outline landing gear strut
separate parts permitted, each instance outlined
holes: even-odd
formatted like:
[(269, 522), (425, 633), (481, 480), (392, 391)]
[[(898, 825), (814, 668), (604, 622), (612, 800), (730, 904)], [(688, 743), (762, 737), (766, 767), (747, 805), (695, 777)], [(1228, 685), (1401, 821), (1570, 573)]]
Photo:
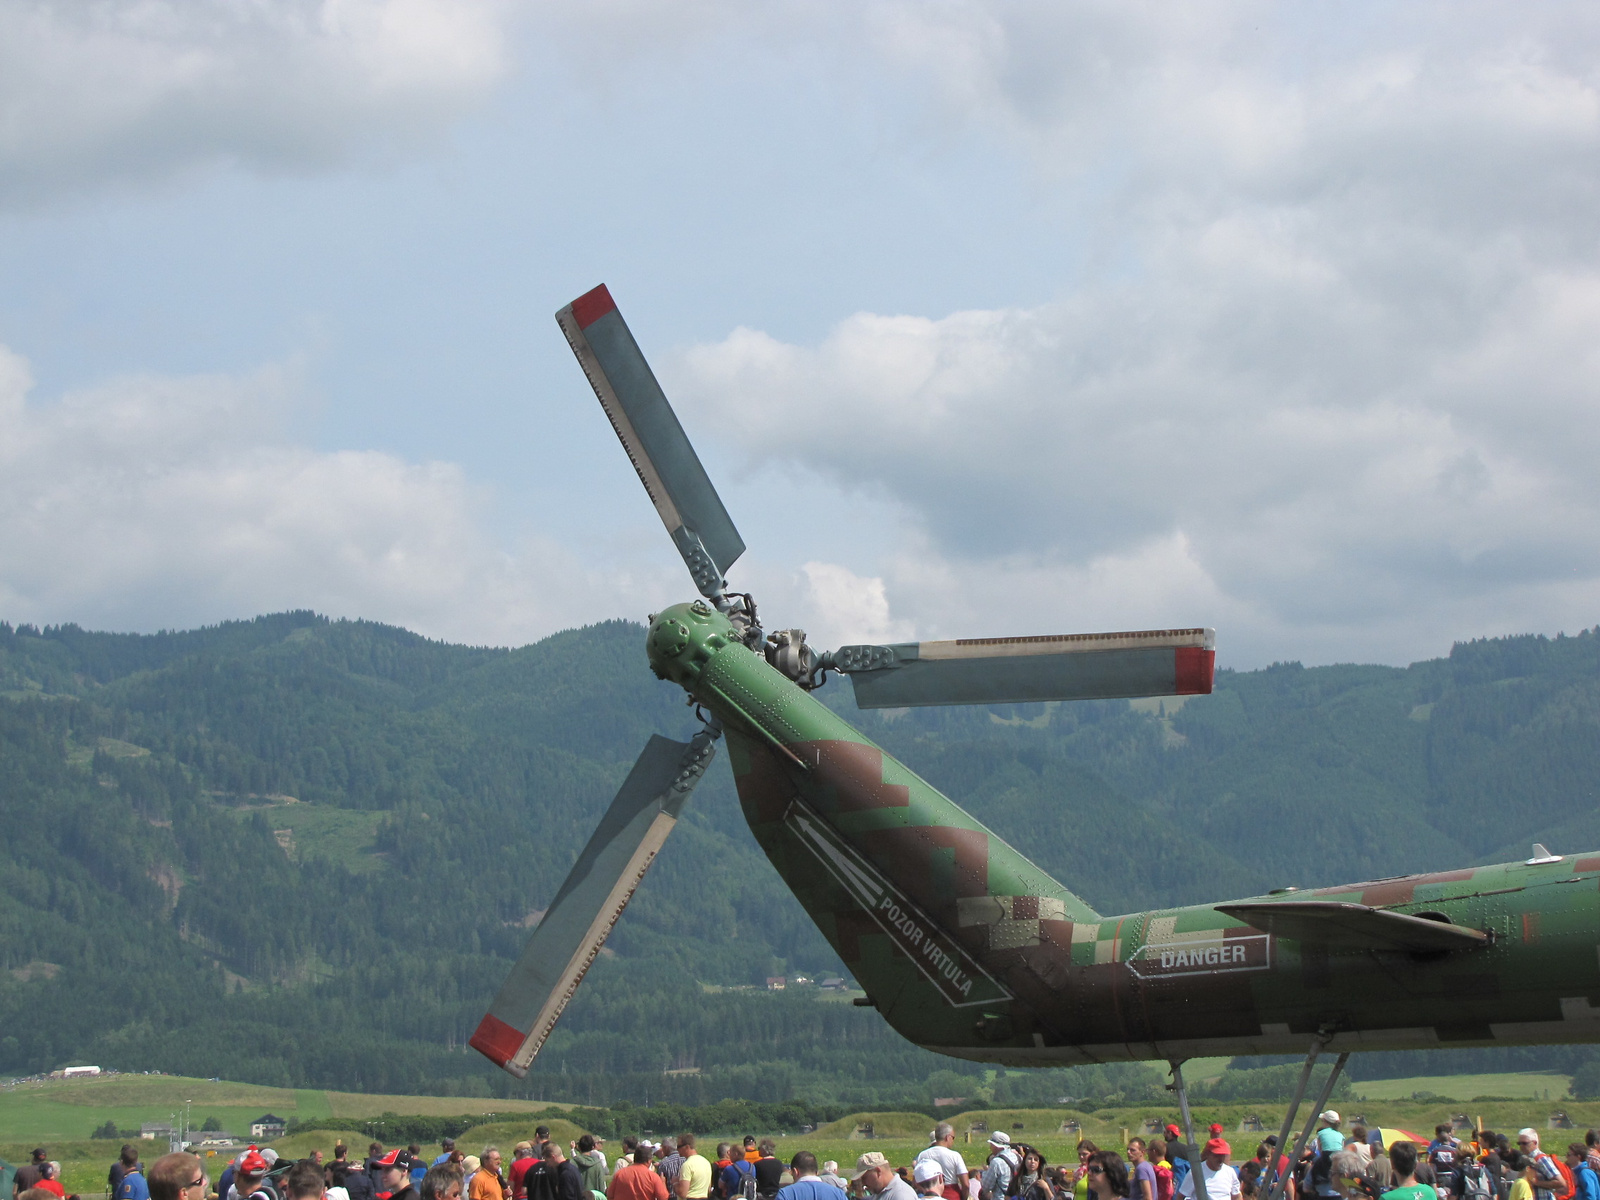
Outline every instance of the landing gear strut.
[[(1278, 1160), (1283, 1153), (1285, 1142), (1297, 1116), (1318, 1057), (1332, 1036), (1331, 1032), (1319, 1032), (1307, 1053), (1291, 1103), (1286, 1113), (1276, 1141), (1277, 1152), (1272, 1154), (1258, 1186), (1258, 1195), (1263, 1200), (1281, 1200), (1288, 1183), (1288, 1174), (1279, 1177)], [(1313, 1128), (1349, 1058), (1349, 1051), (1339, 1055), (1300, 1131), (1292, 1152), (1288, 1156), (1288, 1171), (1292, 1172), (1302, 1153)], [(1181, 1069), (1182, 1060), (1170, 1060), (1172, 1090), (1176, 1091), (1186, 1140), (1194, 1153), (1198, 1155), (1203, 1145), (1195, 1140), (1191, 1110)], [(1195, 1200), (1208, 1200), (1200, 1191), (1200, 1163), (1196, 1161), (1190, 1164), (1196, 1180)]]

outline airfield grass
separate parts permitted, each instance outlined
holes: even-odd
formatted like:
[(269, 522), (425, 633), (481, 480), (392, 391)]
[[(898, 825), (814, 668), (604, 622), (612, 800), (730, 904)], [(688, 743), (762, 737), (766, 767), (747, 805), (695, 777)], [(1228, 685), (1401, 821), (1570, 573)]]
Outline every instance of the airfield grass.
[[(57, 1080), (0, 1089), (0, 1156), (16, 1164), (41, 1143), (63, 1164), (64, 1184), (86, 1198), (104, 1195), (106, 1171), (120, 1142), (88, 1139), (87, 1134), (110, 1118), (123, 1130), (168, 1117), (189, 1099), (195, 1126), (211, 1115), (236, 1134), (247, 1131), (248, 1122), (266, 1112), (301, 1120), (349, 1117), (353, 1129), (301, 1132), (272, 1144), (283, 1154), (300, 1157), (319, 1147), (328, 1155), (337, 1140), (364, 1147), (363, 1121), (386, 1114), (454, 1116), (493, 1111), (499, 1114), (549, 1107), (541, 1102), (454, 1097), (419, 1097), (294, 1090), (167, 1076), (117, 1076), (94, 1079)], [(1427, 1136), (1435, 1124), (1460, 1116), (1501, 1131), (1529, 1125), (1547, 1131), (1553, 1113), (1564, 1110), (1577, 1132), (1600, 1125), (1600, 1103), (1562, 1100), (1570, 1080), (1562, 1075), (1519, 1073), (1375, 1081), (1357, 1085), (1360, 1094), (1339, 1104), (1348, 1125), (1357, 1120)], [(1127, 1137), (1176, 1118), (1175, 1102), (1084, 1111), (1064, 1108), (975, 1110), (947, 1118), (958, 1130), (958, 1147), (974, 1165), (984, 1160), (985, 1130), (1005, 1129), (1013, 1139), (1036, 1145), (1052, 1163), (1072, 1160), (1078, 1135), (1061, 1132), (1062, 1123), (1076, 1120), (1083, 1134), (1103, 1146), (1121, 1146)], [(802, 1147), (848, 1167), (865, 1150), (882, 1151), (895, 1163), (908, 1162), (925, 1144), (934, 1119), (918, 1112), (857, 1113), (807, 1134), (777, 1136), (779, 1158), (786, 1160)], [(1249, 1156), (1259, 1138), (1252, 1124), (1276, 1131), (1286, 1104), (1201, 1103), (1193, 1111), (1197, 1129), (1215, 1121), (1223, 1124), (1238, 1156)], [(491, 1142), (504, 1149), (531, 1135), (534, 1122), (509, 1119), (472, 1127), (457, 1140), (472, 1153)], [(583, 1131), (568, 1121), (551, 1121), (552, 1133), (565, 1143)], [(679, 1130), (652, 1127), (644, 1110), (639, 1131), (673, 1135)], [(163, 1142), (140, 1144), (148, 1161), (165, 1150)], [(214, 1179), (226, 1163), (219, 1155), (207, 1162)], [(1565, 1130), (1549, 1130), (1551, 1144), (1569, 1139)], [(1411, 1100), (1412, 1093), (1433, 1093), (1433, 1099)], [(857, 1132), (870, 1121), (871, 1140)], [(717, 1136), (700, 1139), (713, 1150)]]

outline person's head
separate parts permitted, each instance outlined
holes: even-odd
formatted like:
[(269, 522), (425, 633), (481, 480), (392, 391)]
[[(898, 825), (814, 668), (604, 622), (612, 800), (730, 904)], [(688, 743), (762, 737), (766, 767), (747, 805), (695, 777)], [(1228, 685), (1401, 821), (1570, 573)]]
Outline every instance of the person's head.
[(1413, 1177), (1417, 1162), (1417, 1149), (1415, 1143), (1408, 1141), (1395, 1141), (1389, 1149), (1390, 1163), (1397, 1177), (1401, 1179)]
[(1600, 1144), (1600, 1131), (1593, 1129), (1589, 1129), (1585, 1135), (1585, 1143), (1586, 1147), (1594, 1147)]
[(685, 1157), (689, 1157), (695, 1153), (696, 1140), (693, 1134), (685, 1133), (678, 1136), (676, 1144), (677, 1152)]
[(514, 1147), (513, 1156), (514, 1161), (525, 1159), (531, 1156), (533, 1150), (532, 1143), (526, 1140), (517, 1142)]
[(1364, 1144), (1367, 1140), (1367, 1131), (1364, 1125), (1358, 1123), (1352, 1127), (1350, 1134), (1350, 1140), (1358, 1144)]
[(1160, 1137), (1150, 1139), (1146, 1147), (1146, 1156), (1150, 1162), (1158, 1164), (1164, 1160), (1166, 1155), (1166, 1142)]
[(944, 1181), (943, 1169), (938, 1162), (932, 1159), (923, 1159), (915, 1163), (913, 1170), (913, 1182), (920, 1196), (942, 1196)]
[(405, 1186), (411, 1169), (417, 1165), (417, 1159), (408, 1149), (397, 1149), (380, 1157), (377, 1164), (379, 1177), (378, 1182), (383, 1190), (394, 1192), (402, 1190)]
[(1090, 1139), (1084, 1138), (1077, 1143), (1077, 1157), (1080, 1165), (1086, 1165), (1092, 1156), (1098, 1152), (1098, 1147)]
[(858, 1158), (855, 1171), (851, 1177), (851, 1182), (859, 1182), (874, 1193), (883, 1192), (897, 1177), (885, 1156), (879, 1152), (868, 1152)]
[[(138, 1151), (130, 1144), (124, 1144), (120, 1150), (119, 1161), (124, 1168), (132, 1168), (138, 1163)], [(35, 1158), (35, 1162), (40, 1161)]]
[(496, 1146), (488, 1145), (484, 1149), (480, 1157), (481, 1168), (486, 1170), (493, 1174), (498, 1174), (502, 1159), (501, 1153)]
[(991, 1158), (1011, 1148), (1010, 1136), (1004, 1131), (994, 1131), (988, 1139), (988, 1145)]
[(1128, 1162), (1136, 1166), (1145, 1160), (1145, 1144), (1143, 1138), (1135, 1137), (1128, 1141), (1126, 1149)]
[(442, 1153), (447, 1155), (457, 1147), (454, 1138), (442, 1138), (440, 1144)]
[(1340, 1125), (1342, 1119), (1339, 1113), (1335, 1110), (1329, 1109), (1321, 1113), (1319, 1118), (1327, 1127), (1336, 1128)]
[(1022, 1168), (1025, 1174), (1042, 1174), (1047, 1164), (1045, 1157), (1037, 1148), (1030, 1145), (1023, 1147), (1022, 1160)]
[(818, 1161), (814, 1153), (808, 1150), (801, 1150), (794, 1155), (790, 1162), (790, 1167), (794, 1177), (797, 1180), (804, 1176), (818, 1175)]
[(758, 1142), (757, 1149), (761, 1157), (770, 1157), (775, 1153), (776, 1145), (775, 1140), (769, 1137), (764, 1137)]
[(1517, 1144), (1522, 1153), (1526, 1156), (1536, 1153), (1539, 1149), (1539, 1135), (1537, 1131), (1530, 1127), (1519, 1131), (1517, 1135)]
[(348, 1148), (344, 1142), (340, 1141), (335, 1143), (334, 1152), (334, 1158), (336, 1162), (344, 1162), (348, 1154)]
[(591, 1134), (583, 1133), (577, 1140), (577, 1148), (580, 1153), (590, 1153), (594, 1151), (595, 1147), (595, 1139)]
[(747, 1151), (756, 1149), (757, 1143), (754, 1135), (746, 1135), (743, 1140), (743, 1146)]
[(452, 1164), (444, 1163), (429, 1168), (421, 1181), (420, 1188), (421, 1200), (461, 1200), (463, 1180), (460, 1171)]
[(47, 1150), (43, 1147), (35, 1147), (31, 1153), (31, 1161), (32, 1165), (37, 1166), (47, 1160)]
[(310, 1153), (307, 1160), (319, 1167), (323, 1166), (324, 1158), (324, 1152), (319, 1148), (314, 1148)]
[(1583, 1143), (1570, 1143), (1567, 1150), (1567, 1161), (1569, 1166), (1576, 1166), (1586, 1158), (1587, 1148)]
[(1120, 1197), (1127, 1194), (1129, 1173), (1126, 1164), (1121, 1156), (1112, 1151), (1101, 1151), (1096, 1154), (1089, 1164), (1089, 1187), (1103, 1197)]
[(151, 1200), (203, 1200), (208, 1182), (202, 1161), (194, 1153), (176, 1152), (162, 1156), (152, 1163), (147, 1174), (147, 1183)]
[(1231, 1147), (1225, 1139), (1219, 1136), (1213, 1136), (1205, 1145), (1202, 1152), (1205, 1164), (1214, 1171), (1222, 1166), (1231, 1155)]
[(549, 1139), (542, 1146), (542, 1156), (544, 1161), (554, 1164), (558, 1164), (565, 1161), (565, 1156), (557, 1139)]
[(481, 1167), (481, 1159), (476, 1155), (466, 1155), (462, 1163), (464, 1180), (476, 1172)]
[(955, 1136), (955, 1128), (948, 1122), (939, 1122), (933, 1131), (931, 1141), (936, 1144), (949, 1145), (953, 1143)]
[(732, 1155), (732, 1145), (727, 1142), (719, 1142), (717, 1148), (717, 1156), (719, 1162), (726, 1162), (730, 1160)]
[(376, 1141), (369, 1142), (368, 1157), (382, 1157), (384, 1154), (384, 1147), (383, 1143)]
[(640, 1142), (635, 1145), (633, 1153), (632, 1160), (636, 1165), (643, 1165), (648, 1166), (651, 1159), (651, 1150), (648, 1144)]
[(1436, 1139), (1441, 1140), (1448, 1139), (1451, 1133), (1451, 1126), (1447, 1124), (1438, 1124), (1435, 1128)]
[(834, 1160), (827, 1160), (822, 1163), (822, 1174), (827, 1176), (838, 1177), (838, 1163)]
[(284, 1177), (280, 1191), (290, 1200), (318, 1200), (325, 1195), (325, 1182), (323, 1174), (319, 1166), (308, 1159), (295, 1164)]

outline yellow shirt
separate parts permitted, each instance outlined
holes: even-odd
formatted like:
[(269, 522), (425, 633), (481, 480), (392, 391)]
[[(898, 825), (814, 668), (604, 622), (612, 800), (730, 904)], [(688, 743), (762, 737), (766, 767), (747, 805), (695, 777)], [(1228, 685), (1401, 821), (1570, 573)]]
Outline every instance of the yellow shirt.
[(679, 1178), (687, 1182), (687, 1196), (692, 1200), (706, 1200), (709, 1194), (712, 1176), (710, 1162), (703, 1156), (697, 1152), (684, 1159), (680, 1169)]
[(1533, 1187), (1526, 1178), (1520, 1177), (1513, 1183), (1510, 1194), (1510, 1200), (1533, 1200)]

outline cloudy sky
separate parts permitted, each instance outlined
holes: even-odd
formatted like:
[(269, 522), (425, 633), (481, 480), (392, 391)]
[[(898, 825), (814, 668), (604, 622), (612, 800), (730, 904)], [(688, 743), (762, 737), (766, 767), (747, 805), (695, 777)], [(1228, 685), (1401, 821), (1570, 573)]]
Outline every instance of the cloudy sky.
[(805, 624), (817, 643), (1214, 624), (1223, 663), (1413, 661), (1473, 636), (1592, 627), (1600, 611), (1600, 9), (1574, 4), (1219, 4), (593, 0), (582, 5), (486, 0), (0, 0), (0, 618), (132, 630), (182, 627), (295, 606), (389, 621), (449, 639), (514, 645), (585, 620), (642, 615), (693, 591), (551, 317), (557, 307), (604, 280), (654, 363), (751, 547), (732, 579), (757, 593), (769, 625)]

